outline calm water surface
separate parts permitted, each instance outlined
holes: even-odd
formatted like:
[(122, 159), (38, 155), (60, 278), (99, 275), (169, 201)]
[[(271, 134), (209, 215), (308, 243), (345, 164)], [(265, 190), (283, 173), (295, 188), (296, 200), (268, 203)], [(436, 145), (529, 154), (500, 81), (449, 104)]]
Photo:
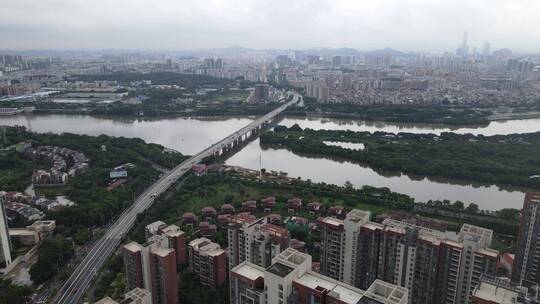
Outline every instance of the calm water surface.
[(166, 118), (155, 120), (112, 119), (81, 115), (35, 115), (23, 116), (16, 116), (0, 117), (0, 125), (22, 125), (36, 132), (48, 132), (59, 133), (66, 132), (96, 136), (103, 134), (114, 136), (121, 136), (131, 138), (138, 137), (148, 142), (157, 143), (190, 155), (198, 152), (253, 121), (253, 119), (247, 118), (211, 119), (177, 118)]
[(439, 134), (443, 132), (452, 132), (462, 134), (470, 133), (477, 135), (506, 135), (514, 133), (527, 133), (540, 131), (540, 118), (531, 119), (500, 121), (494, 121), (486, 126), (456, 128), (443, 125), (395, 123), (366, 121), (320, 118), (286, 118), (280, 122), (281, 125), (290, 126), (297, 124), (302, 128), (338, 130), (367, 131), (371, 132), (382, 131), (393, 133), (405, 132), (412, 133), (430, 133)]
[[(379, 173), (372, 169), (352, 163), (320, 158), (311, 158), (297, 155), (285, 149), (262, 149), (257, 140), (250, 143), (241, 151), (229, 159), (226, 163), (253, 169), (259, 169), (259, 157), (262, 157), (262, 167), (271, 170), (288, 172), (289, 176), (310, 179), (315, 182), (335, 183), (342, 186), (347, 180), (357, 186), (368, 185), (379, 187), (387, 187), (394, 191), (410, 195), (418, 201), (426, 201), (430, 199), (439, 199), (460, 200), (466, 203), (473, 202), (478, 203), (481, 209), (521, 208), (524, 194), (522, 190), (505, 190), (493, 185), (470, 185), (425, 178), (412, 178), (406, 175)], [(0, 117), (0, 125), (23, 125), (35, 132), (68, 132), (80, 134), (97, 135), (104, 134), (114, 136), (139, 137), (148, 142), (157, 143), (187, 154), (194, 154), (251, 122), (251, 118), (203, 119), (191, 118), (166, 118), (154, 120), (111, 119), (80, 115), (32, 115), (28, 116), (18, 116)], [(513, 120), (493, 122), (484, 127), (450, 129), (444, 126), (382, 123), (318, 118), (286, 118), (280, 124), (290, 126), (296, 123), (304, 128), (323, 129), (338, 129), (342, 130), (429, 133), (454, 132), (490, 135), (535, 132), (540, 131), (540, 119)]]

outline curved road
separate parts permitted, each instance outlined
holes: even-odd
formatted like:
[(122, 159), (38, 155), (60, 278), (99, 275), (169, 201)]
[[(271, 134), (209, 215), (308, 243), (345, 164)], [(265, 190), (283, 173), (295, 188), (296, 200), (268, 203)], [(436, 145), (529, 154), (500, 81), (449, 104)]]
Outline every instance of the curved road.
[(241, 129), (186, 160), (173, 169), (163, 174), (161, 178), (144, 191), (135, 201), (130, 207), (125, 210), (113, 224), (108, 229), (101, 239), (97, 241), (61, 288), (54, 298), (53, 303), (65, 304), (71, 304), (78, 303), (83, 293), (90, 285), (95, 275), (104, 264), (108, 258), (117, 248), (122, 240), (134, 225), (137, 215), (150, 207), (158, 196), (164, 192), (191, 169), (193, 165), (200, 163), (203, 159), (216, 153), (248, 133), (268, 122), (285, 110), (289, 106), (299, 102), (302, 98), (298, 93), (288, 92), (294, 96), (292, 100), (261, 117)]

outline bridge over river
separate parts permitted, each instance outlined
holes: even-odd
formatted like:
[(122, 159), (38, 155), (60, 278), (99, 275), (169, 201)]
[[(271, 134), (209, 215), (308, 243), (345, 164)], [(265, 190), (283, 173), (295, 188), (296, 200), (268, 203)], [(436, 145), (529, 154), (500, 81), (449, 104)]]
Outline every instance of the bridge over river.
[(171, 170), (165, 173), (153, 184), (137, 197), (133, 204), (123, 212), (113, 224), (109, 227), (105, 233), (91, 248), (83, 259), (76, 267), (69, 278), (65, 282), (53, 299), (53, 303), (66, 304), (78, 303), (84, 292), (90, 285), (94, 277), (107, 260), (111, 256), (134, 225), (137, 215), (149, 208), (161, 194), (165, 192), (181, 178), (191, 170), (192, 166), (207, 158), (219, 156), (228, 152), (254, 136), (258, 135), (261, 130), (272, 124), (277, 117), (290, 106), (299, 102), (302, 98), (298, 93), (289, 92), (292, 96), (291, 100), (209, 147), (186, 160)]

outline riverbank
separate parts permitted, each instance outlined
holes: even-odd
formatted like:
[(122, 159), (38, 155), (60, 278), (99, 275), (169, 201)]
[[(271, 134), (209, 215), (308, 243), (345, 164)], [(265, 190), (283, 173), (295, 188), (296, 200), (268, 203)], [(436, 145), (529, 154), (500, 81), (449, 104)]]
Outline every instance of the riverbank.
[[(530, 177), (538, 174), (537, 169), (540, 165), (537, 154), (540, 149), (540, 133), (485, 137), (467, 134), (463, 135), (444, 133), (438, 136), (432, 134), (388, 133), (378, 133), (301, 129), (297, 124), (289, 128), (281, 126), (261, 136), (261, 144), (270, 147), (286, 148), (294, 152), (313, 156), (332, 157), (358, 162), (379, 169), (409, 173), (425, 177), (440, 177), (496, 184), (503, 184), (536, 189), (540, 188), (540, 179)], [(334, 145), (326, 145), (324, 141), (360, 143), (366, 147), (362, 150), (353, 150)]]
[(491, 115), (487, 118), (490, 119), (488, 120), (495, 121), (518, 120), (536, 118), (540, 118), (540, 111), (530, 111), (532, 112), (527, 112), (507, 113), (503, 113)]

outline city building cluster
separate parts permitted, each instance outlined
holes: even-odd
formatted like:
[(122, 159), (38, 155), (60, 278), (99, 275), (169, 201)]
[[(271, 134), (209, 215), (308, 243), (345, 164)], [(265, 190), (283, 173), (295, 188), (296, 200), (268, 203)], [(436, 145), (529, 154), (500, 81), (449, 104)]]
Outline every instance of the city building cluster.
[[(321, 102), (364, 104), (404, 104), (485, 107), (528, 105), (539, 101), (540, 91), (540, 59), (535, 55), (517, 54), (508, 49), (492, 50), (488, 41), (479, 49), (469, 47), (466, 33), (463, 40), (455, 52), (435, 53), (405, 53), (390, 49), (367, 52), (352, 50), (289, 50), (263, 51), (243, 49), (229, 52), (199, 52), (191, 55), (150, 53), (103, 54), (90, 57), (81, 54), (78, 58), (67, 61), (58, 58), (24, 57), (17, 55), (0, 55), (0, 96), (9, 96), (7, 100), (51, 100), (50, 94), (54, 94), (53, 101), (78, 103), (89, 100), (101, 103), (120, 101), (128, 103), (139, 102), (136, 98), (124, 98), (116, 93), (118, 89), (134, 90), (146, 88), (182, 90), (179, 85), (154, 83), (150, 80), (135, 80), (119, 85), (118, 81), (102, 80), (79, 80), (75, 75), (106, 75), (126, 73), (140, 73), (175, 72), (257, 83), (247, 101), (278, 101), (284, 98), (283, 93), (267, 84), (276, 84), (281, 86), (302, 88), (305, 95)], [(76, 98), (64, 97), (65, 93), (76, 94)], [(82, 93), (91, 93), (92, 98), (85, 97)]]
[[(36, 248), (47, 236), (51, 235), (56, 227), (56, 222), (53, 220), (40, 220), (45, 216), (42, 212), (26, 204), (31, 198), (21, 193), (0, 191), (0, 274), (4, 276), (12, 271), (21, 263), (27, 262), (33, 259), (36, 253)], [(24, 228), (8, 228), (8, 221), (17, 216), (23, 216), (25, 220), (32, 223)], [(13, 241), (17, 241), (20, 246), (31, 248), (23, 255), (14, 256), (14, 250)]]
[(37, 207), (35, 198), (30, 195), (25, 194), (20, 192), (12, 191), (4, 192), (6, 191), (0, 191), (0, 195), (4, 202), (4, 206), (7, 213), (6, 215), (11, 218), (20, 218), (26, 221), (33, 221), (38, 220), (44, 218), (45, 214), (40, 210)]
[[(216, 229), (225, 229), (227, 246), (223, 248), (214, 241), (215, 233), (201, 238), (204, 232), (198, 228), (198, 216), (193, 213), (185, 213), (180, 224), (189, 234), (177, 226), (158, 221), (146, 226), (147, 243), (143, 244), (132, 242), (123, 246), (127, 290), (145, 289), (151, 296), (151, 303), (178, 303), (178, 294), (182, 294), (182, 283), (178, 278), (177, 270), (186, 265), (201, 286), (208, 288), (223, 288), (228, 281), (230, 303), (417, 303), (466, 303), (479, 304), (492, 303), (511, 304), (540, 303), (537, 249), (539, 224), (536, 219), (540, 212), (540, 194), (528, 193), (525, 200), (513, 270), (513, 256), (492, 250), (493, 230), (465, 223), (457, 233), (434, 229), (447, 227), (437, 222), (396, 220), (389, 214), (382, 215), (374, 222), (369, 211), (354, 209), (348, 212), (340, 206), (326, 208), (319, 202), (304, 203), (301, 198), (290, 198), (285, 204), (288, 217), (284, 222), (279, 214), (271, 213), (276, 205), (276, 197), (245, 201), (237, 212), (231, 204), (223, 204), (218, 211), (208, 206), (201, 209), (201, 218), (206, 224), (217, 223)], [(301, 240), (291, 239), (290, 233), (300, 227), (316, 237), (320, 260), (315, 262)], [(318, 218), (314, 224), (295, 213), (305, 212)], [(502, 268), (512, 271), (506, 277), (501, 275)]]
[(27, 143), (20, 148), (20, 152), (24, 158), (37, 162), (51, 163), (51, 168), (48, 170), (36, 170), (32, 175), (32, 183), (36, 186), (61, 186), (67, 184), (69, 177), (74, 177), (87, 172), (89, 165), (89, 160), (84, 153), (63, 147), (45, 145), (33, 147), (30, 143)]
[(442, 55), (424, 55), (397, 57), (389, 55), (380, 55), (380, 60), (375, 60), (371, 57), (366, 56), (356, 59), (358, 63), (351, 65), (333, 65), (340, 56), (322, 58), (314, 63), (308, 59), (304, 61), (294, 60), (292, 65), (285, 65), (279, 69), (284, 81), (292, 86), (304, 88), (306, 95), (323, 102), (366, 104), (415, 104), (422, 105), (507, 106), (537, 102), (540, 91), (539, 81), (540, 75), (539, 63), (517, 59), (504, 55), (493, 54), (486, 57), (461, 57), (450, 54)]

